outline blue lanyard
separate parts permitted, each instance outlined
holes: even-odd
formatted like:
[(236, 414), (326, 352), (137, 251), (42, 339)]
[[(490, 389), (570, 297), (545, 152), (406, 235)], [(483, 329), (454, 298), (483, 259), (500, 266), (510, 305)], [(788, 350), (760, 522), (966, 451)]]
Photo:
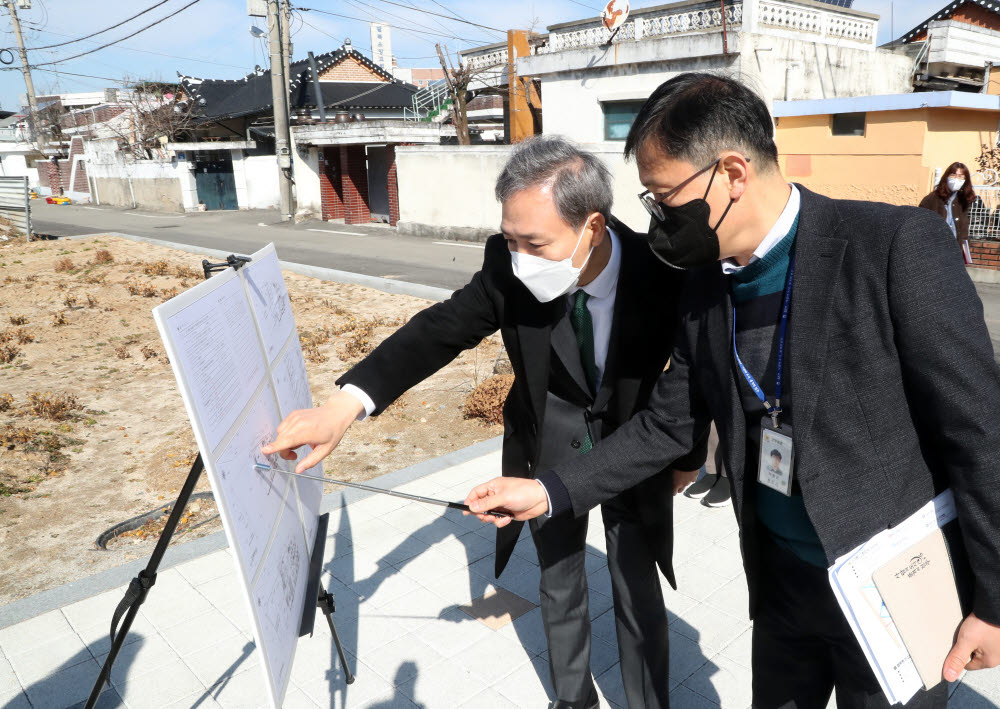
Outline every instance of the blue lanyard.
[(770, 403), (759, 384), (743, 363), (739, 356), (736, 343), (736, 308), (734, 303), (733, 314), (733, 348), (736, 361), (748, 384), (762, 403), (776, 428), (778, 427), (778, 417), (782, 411), (781, 404), (785, 347), (787, 328), (790, 310), (795, 263), (795, 258), (792, 254), (786, 282), (779, 329), (779, 338), (776, 371), (776, 393), (774, 406)]

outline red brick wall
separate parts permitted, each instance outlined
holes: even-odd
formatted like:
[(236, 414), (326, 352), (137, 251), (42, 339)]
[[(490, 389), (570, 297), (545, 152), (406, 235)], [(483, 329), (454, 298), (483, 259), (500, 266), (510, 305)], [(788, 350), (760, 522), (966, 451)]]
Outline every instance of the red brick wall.
[(87, 177), (85, 160), (79, 160), (76, 164), (76, 170), (74, 176), (73, 190), (77, 192), (89, 193), (89, 183)]
[(105, 122), (125, 112), (126, 108), (121, 106), (104, 105), (93, 109), (86, 109), (62, 115), (59, 120), (61, 126), (65, 128), (78, 127), (97, 124)]
[(974, 267), (1000, 270), (1000, 241), (982, 241), (970, 240), (969, 244)]
[(399, 219), (400, 213), (399, 208), (397, 166), (395, 156), (395, 150), (394, 146), (387, 146), (386, 150), (389, 163), (389, 167), (387, 177), (387, 186), (389, 205), (389, 222), (391, 226), (395, 226)]
[(60, 195), (64, 193), (66, 186), (62, 186), (63, 178), (60, 162), (51, 160), (46, 162), (45, 166), (48, 174), (48, 182), (52, 189), (52, 194)]
[(340, 81), (363, 82), (369, 81), (386, 82), (387, 80), (352, 56), (348, 56), (336, 64), (327, 68), (320, 73), (319, 80), (324, 81)]
[(371, 216), (368, 205), (368, 191), (366, 159), (364, 145), (340, 146), (340, 159), (342, 191), (345, 213), (344, 217), (347, 224), (367, 224), (371, 222)]
[(319, 172), (322, 213), (322, 220), (338, 219), (345, 218), (342, 192), (342, 186), (340, 176), (340, 163), (339, 150), (335, 148), (320, 148), (319, 153)]

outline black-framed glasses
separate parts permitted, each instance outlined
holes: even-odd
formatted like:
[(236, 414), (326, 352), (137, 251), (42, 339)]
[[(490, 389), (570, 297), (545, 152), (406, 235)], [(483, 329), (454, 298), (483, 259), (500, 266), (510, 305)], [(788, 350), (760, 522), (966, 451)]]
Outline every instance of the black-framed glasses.
[[(709, 165), (698, 171), (663, 195), (658, 201), (651, 192), (647, 190), (639, 194), (638, 197), (646, 210), (651, 216), (661, 221), (665, 219), (665, 214), (661, 203), (667, 200), (683, 188), (702, 174), (710, 170), (716, 169), (723, 158), (719, 157)], [(743, 157), (748, 163), (751, 158)], [(711, 180), (709, 184), (709, 190), (711, 185)]]

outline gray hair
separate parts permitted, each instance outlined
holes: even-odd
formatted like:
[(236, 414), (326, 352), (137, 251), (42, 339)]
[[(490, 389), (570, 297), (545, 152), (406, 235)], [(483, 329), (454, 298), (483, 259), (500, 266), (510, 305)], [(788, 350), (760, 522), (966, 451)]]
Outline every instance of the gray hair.
[(544, 135), (530, 138), (517, 144), (497, 180), (495, 188), (496, 199), (502, 203), (518, 192), (533, 187), (550, 186), (558, 215), (570, 226), (579, 227), (595, 212), (602, 214), (606, 220), (610, 217), (613, 198), (613, 181), (610, 171), (600, 158), (578, 147), (566, 138), (556, 135)]

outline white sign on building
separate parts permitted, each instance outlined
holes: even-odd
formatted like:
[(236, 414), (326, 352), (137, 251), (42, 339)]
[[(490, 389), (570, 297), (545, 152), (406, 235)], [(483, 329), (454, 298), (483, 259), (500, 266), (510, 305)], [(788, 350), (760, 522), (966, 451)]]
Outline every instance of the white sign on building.
[(373, 62), (381, 66), (388, 71), (392, 71), (392, 58), (390, 32), (390, 27), (387, 23), (370, 22), (372, 57)]

